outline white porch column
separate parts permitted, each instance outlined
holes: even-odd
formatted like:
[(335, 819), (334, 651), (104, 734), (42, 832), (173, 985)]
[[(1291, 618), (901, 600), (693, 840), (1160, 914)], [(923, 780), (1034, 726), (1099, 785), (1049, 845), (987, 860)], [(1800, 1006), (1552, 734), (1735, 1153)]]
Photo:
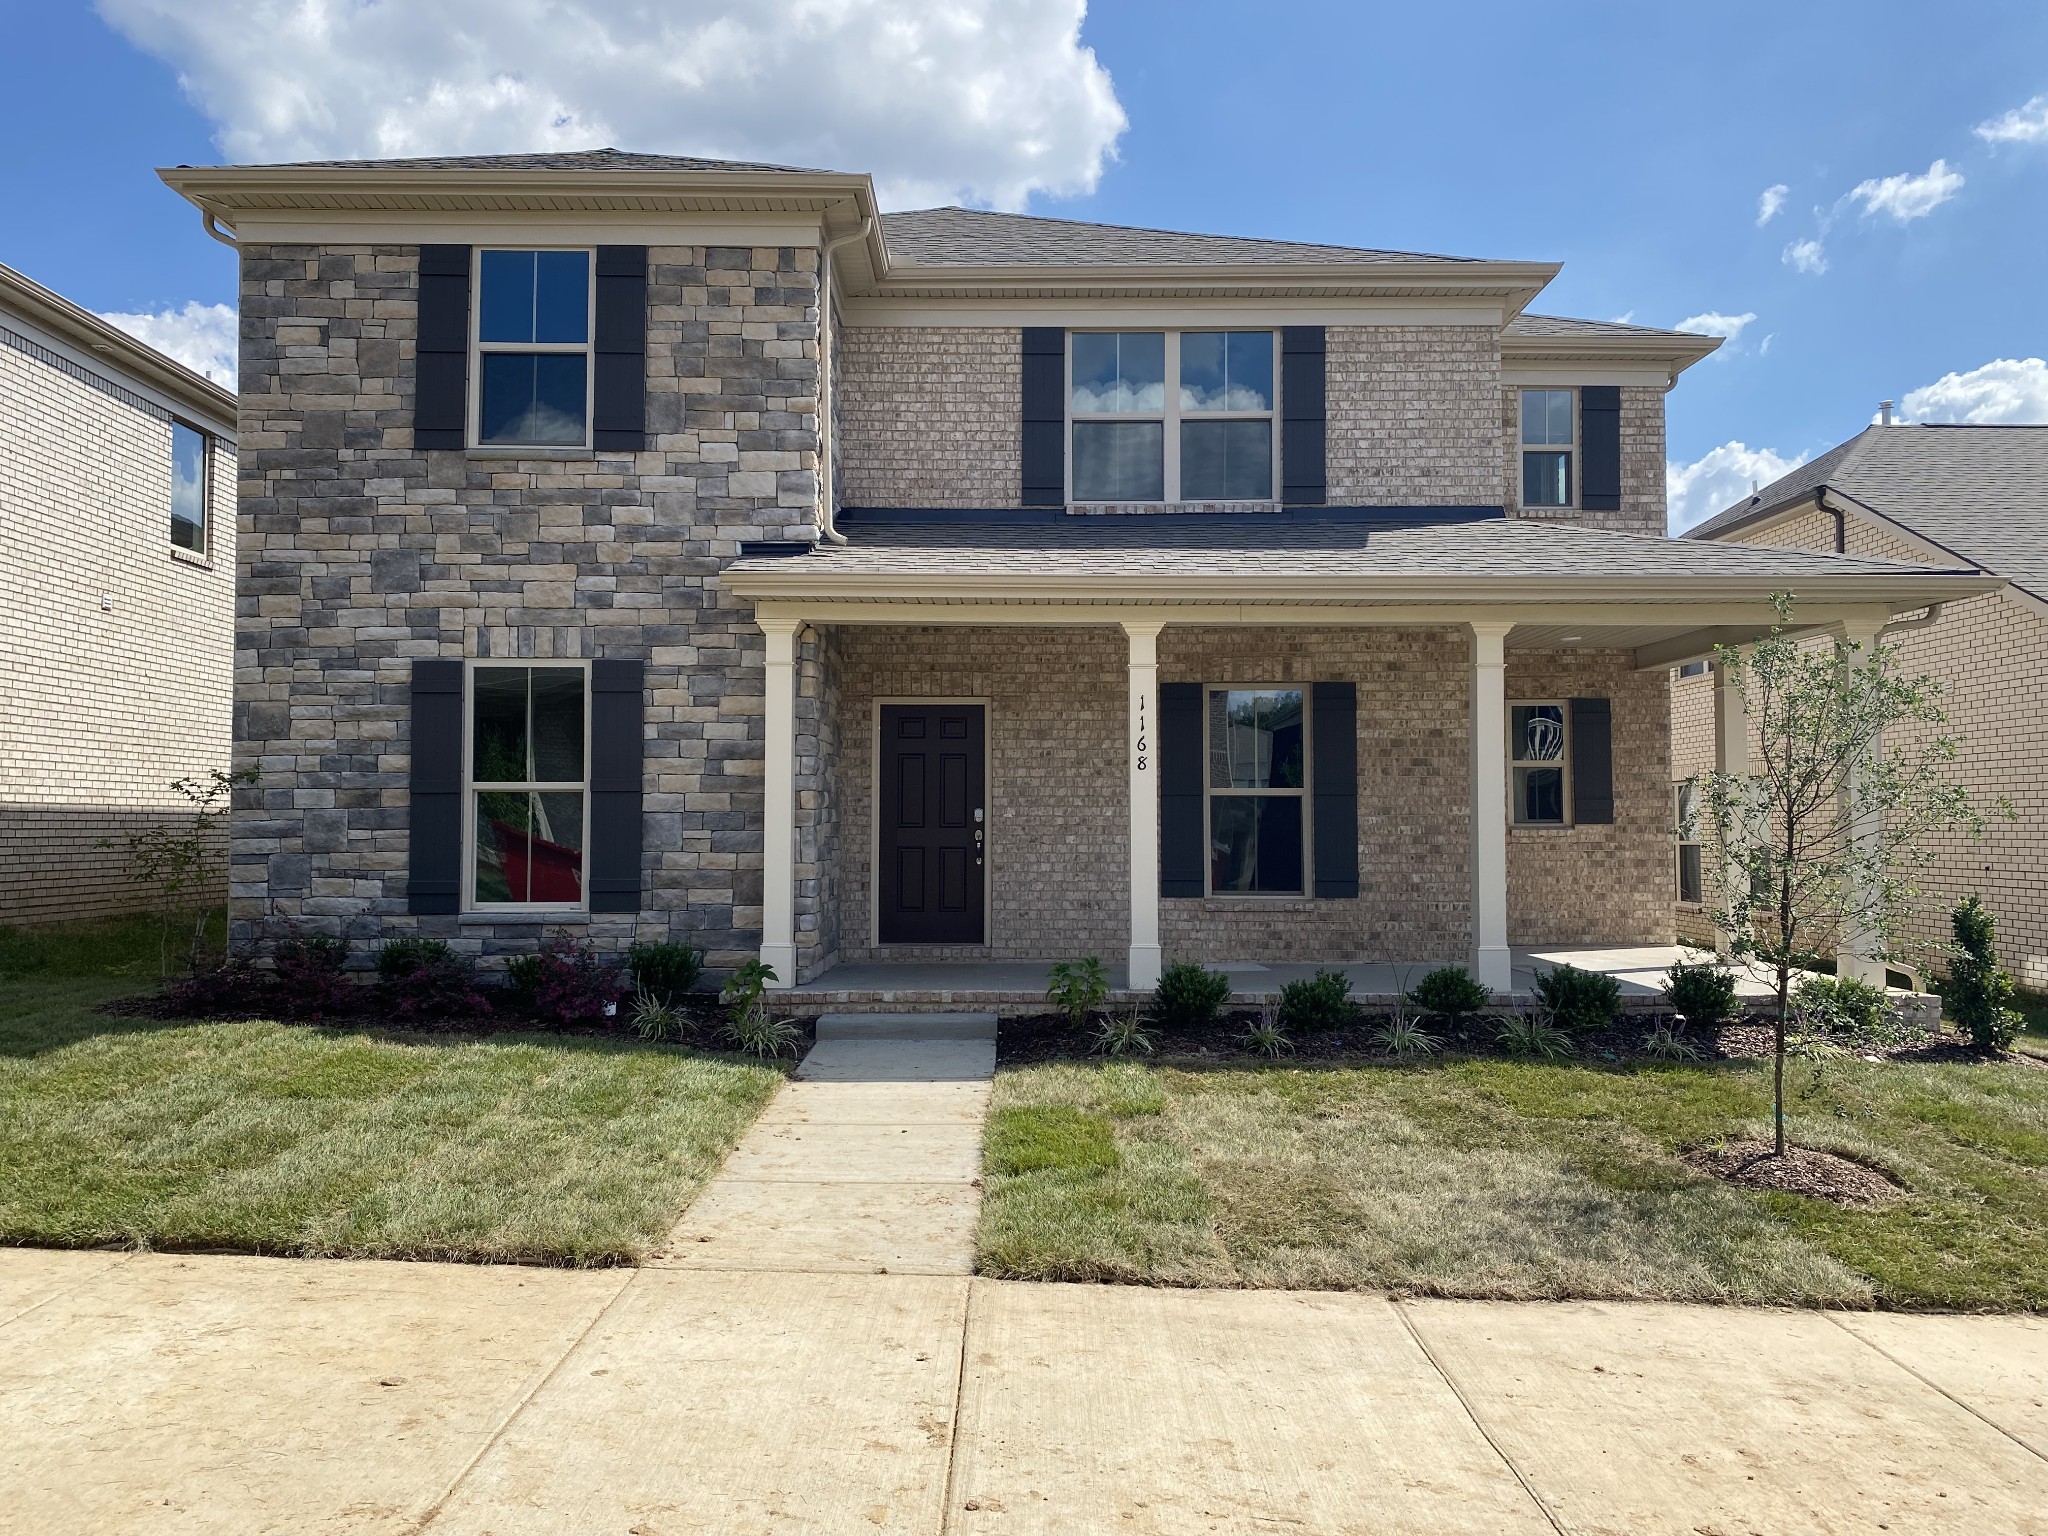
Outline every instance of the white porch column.
[(1476, 621), (1470, 624), (1473, 639), (1472, 712), (1471, 730), (1472, 910), (1475, 979), (1494, 993), (1506, 993), (1512, 989), (1512, 969), (1507, 937), (1507, 829), (1506, 704), (1504, 642), (1511, 624)]
[[(1848, 927), (1838, 943), (1837, 973), (1882, 987), (1885, 982), (1885, 967), (1878, 935), (1865, 924)], [(1868, 666), (1877, 648), (1882, 622), (1873, 620), (1851, 620), (1843, 625), (1845, 643), (1861, 647), (1852, 657), (1852, 665)], [(1853, 821), (1850, 835), (1856, 847), (1873, 854), (1883, 835), (1882, 818), (1868, 811)], [(1869, 765), (1868, 760), (1852, 767), (1849, 779), (1851, 794), (1861, 791)], [(1871, 742), (1871, 753), (1882, 751), (1881, 741)], [(1852, 897), (1860, 903), (1865, 894), (1859, 890)]]
[(776, 979), (770, 985), (777, 989), (793, 987), (797, 981), (797, 951), (795, 939), (795, 787), (795, 638), (802, 620), (777, 616), (757, 620), (766, 638), (763, 910), (761, 962), (773, 969)]
[[(1717, 663), (1715, 671), (1714, 718), (1716, 770), (1723, 775), (1745, 777), (1750, 773), (1750, 751), (1745, 699), (1740, 680), (1733, 672)], [(1744, 878), (1743, 867), (1739, 861), (1739, 850), (1732, 847), (1723, 851), (1722, 886), (1724, 900), (1734, 884)], [(1731, 948), (1731, 936), (1717, 927), (1714, 940), (1716, 953), (1727, 957)]]
[(1125, 620), (1122, 625), (1128, 640), (1129, 726), (1130, 901), (1131, 907), (1128, 970), (1130, 988), (1149, 990), (1157, 985), (1162, 967), (1159, 925), (1159, 869), (1157, 763), (1158, 637), (1163, 624), (1147, 620)]

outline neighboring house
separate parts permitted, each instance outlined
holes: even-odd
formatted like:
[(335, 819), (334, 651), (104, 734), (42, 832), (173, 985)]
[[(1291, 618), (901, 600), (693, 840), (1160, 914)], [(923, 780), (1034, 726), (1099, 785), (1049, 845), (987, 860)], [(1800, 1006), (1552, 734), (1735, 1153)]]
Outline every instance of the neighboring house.
[(636, 937), (687, 936), (722, 966), (760, 955), (787, 985), (843, 963), (1107, 957), (1145, 986), (1163, 961), (1462, 960), (1505, 989), (1511, 944), (1666, 944), (1672, 938), (1668, 667), (1768, 624), (1772, 591), (1800, 588), (1816, 616), (1863, 624), (1996, 585), (1969, 571), (1664, 538), (1663, 394), (1715, 342), (1688, 335), (1523, 314), (1557, 267), (1110, 227), (953, 208), (879, 216), (867, 176), (604, 152), (164, 171), (164, 178), (241, 244), (244, 460), (237, 762), (260, 770), (233, 831), (237, 934), (292, 918), (366, 938), (420, 931), (498, 956), (566, 927), (614, 952)]
[(124, 840), (133, 830), (187, 819), (171, 781), (230, 767), (235, 563), (235, 395), (9, 268), (0, 265), (0, 852), (0, 925), (103, 915), (137, 903)]
[[(1982, 839), (1944, 838), (1924, 885), (1939, 900), (1924, 913), (1912, 936), (1931, 944), (1949, 941), (1946, 907), (1974, 892), (1999, 916), (2001, 952), (2028, 988), (2048, 989), (2048, 722), (2040, 703), (2048, 694), (2048, 426), (1885, 425), (1873, 426), (1697, 527), (1686, 538), (1721, 545), (1833, 551), (1857, 557), (1979, 567), (2008, 580), (1999, 590), (1948, 604), (1935, 614), (1906, 619), (1884, 639), (1899, 646), (1903, 670), (1940, 680), (1958, 751), (1956, 775), (1986, 811), (2008, 798), (2018, 820), (1991, 819)], [(1713, 678), (1695, 673), (1674, 685), (1674, 778), (1682, 781), (1710, 766)], [(1698, 925), (1697, 909), (1681, 906), (1681, 926)]]

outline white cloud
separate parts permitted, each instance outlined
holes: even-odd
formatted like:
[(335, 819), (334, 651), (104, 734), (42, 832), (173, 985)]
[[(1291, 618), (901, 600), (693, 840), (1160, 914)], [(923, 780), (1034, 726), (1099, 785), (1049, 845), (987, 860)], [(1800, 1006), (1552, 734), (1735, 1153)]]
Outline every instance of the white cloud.
[(1926, 216), (1957, 193), (1965, 183), (1964, 175), (1949, 168), (1944, 159), (1935, 159), (1926, 173), (1917, 175), (1906, 173), (1861, 182), (1848, 193), (1849, 200), (1859, 203), (1867, 214), (1885, 213), (1901, 224)]
[(1987, 142), (2048, 143), (2048, 95), (2036, 95), (2021, 106), (1976, 126), (1973, 133)]
[(1768, 448), (1751, 449), (1737, 439), (1718, 446), (1691, 463), (1666, 462), (1668, 527), (1675, 536), (1747, 496), (1754, 485), (1765, 486), (1804, 462), (1803, 456), (1784, 458)]
[(1902, 399), (1903, 414), (1908, 421), (1980, 424), (2023, 423), (2048, 423), (2048, 362), (2036, 357), (2021, 359), (1998, 359), (1966, 372), (1947, 374), (1933, 383), (1908, 392)]
[(1774, 184), (1763, 191), (1759, 196), (1756, 226), (1760, 228), (1768, 224), (1782, 209), (1789, 194), (1789, 187), (1784, 184)]
[(1829, 269), (1822, 241), (1818, 238), (1795, 240), (1787, 245), (1782, 253), (1781, 260), (1799, 272), (1811, 275), (1822, 275)]
[(1722, 337), (1731, 342), (1738, 341), (1744, 329), (1758, 318), (1754, 312), (1747, 312), (1740, 315), (1729, 315), (1710, 311), (1681, 320), (1675, 328), (1679, 331), (1708, 336)]
[(205, 305), (188, 300), (182, 309), (169, 309), (155, 313), (107, 312), (98, 317), (233, 391), (237, 384), (237, 318), (235, 308), (222, 304)]
[(1091, 192), (1127, 121), (1108, 73), (1078, 38), (1086, 0), (800, 0), (776, 9), (725, 0), (424, 0), (395, 4), (323, 0), (98, 0), (101, 13), (136, 44), (174, 64), (186, 93), (217, 125), (217, 143), (233, 162), (578, 149), (602, 146), (872, 172), (889, 207), (963, 199), (1016, 210), (1033, 194)]

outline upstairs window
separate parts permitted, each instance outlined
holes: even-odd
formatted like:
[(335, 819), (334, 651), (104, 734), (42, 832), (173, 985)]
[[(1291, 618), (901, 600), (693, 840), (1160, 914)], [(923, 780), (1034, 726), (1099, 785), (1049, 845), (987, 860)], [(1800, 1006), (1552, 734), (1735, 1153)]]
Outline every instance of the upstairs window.
[(1071, 335), (1070, 411), (1072, 419), (1071, 499), (1077, 502), (1148, 502), (1270, 500), (1274, 490), (1275, 335), (1270, 331), (1191, 332), (1076, 332)]
[(1529, 508), (1544, 507), (1568, 508), (1574, 505), (1574, 392), (1568, 389), (1525, 389), (1520, 392), (1522, 472), (1522, 505)]
[(207, 553), (210, 464), (209, 438), (205, 433), (175, 420), (172, 424), (172, 450), (170, 492), (170, 533), (173, 546), (201, 555)]
[(590, 250), (481, 250), (477, 256), (475, 441), (480, 444), (583, 448), (589, 444), (593, 283)]
[(1308, 783), (1305, 693), (1300, 689), (1215, 687), (1207, 692), (1208, 817), (1210, 848), (1210, 891), (1220, 895), (1303, 894), (1305, 829)]
[(1531, 702), (1510, 704), (1508, 737), (1513, 823), (1528, 826), (1563, 826), (1566, 821), (1566, 708), (1562, 702)]

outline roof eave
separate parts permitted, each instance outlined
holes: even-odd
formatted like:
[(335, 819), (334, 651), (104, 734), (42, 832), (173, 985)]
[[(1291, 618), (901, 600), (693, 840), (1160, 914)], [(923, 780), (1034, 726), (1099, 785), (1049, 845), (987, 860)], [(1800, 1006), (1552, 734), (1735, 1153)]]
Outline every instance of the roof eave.
[(862, 297), (978, 298), (1068, 292), (1270, 293), (1280, 291), (1368, 296), (1453, 296), (1492, 299), (1502, 303), (1507, 319), (1520, 312), (1562, 268), (1553, 263), (1364, 261), (1341, 263), (1287, 263), (1283, 262), (951, 265), (893, 263), (860, 293)]
[(1502, 362), (1568, 362), (1611, 361), (1622, 358), (1668, 363), (1673, 377), (1714, 353), (1723, 343), (1721, 338), (1695, 336), (1690, 333), (1639, 335), (1602, 335), (1527, 337), (1502, 334)]

